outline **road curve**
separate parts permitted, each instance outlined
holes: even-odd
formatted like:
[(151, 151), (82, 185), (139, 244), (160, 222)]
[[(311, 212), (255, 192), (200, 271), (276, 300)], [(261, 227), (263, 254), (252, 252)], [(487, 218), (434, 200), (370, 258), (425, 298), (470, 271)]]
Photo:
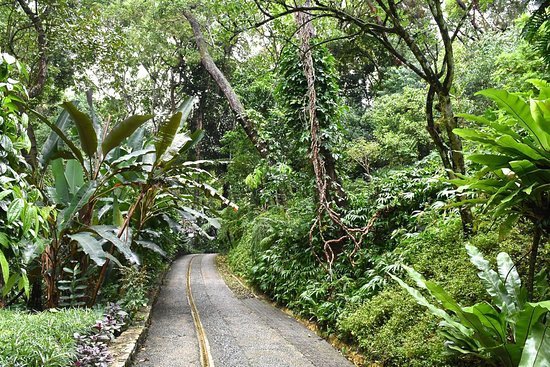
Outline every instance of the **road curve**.
[(214, 260), (216, 255), (191, 255), (178, 259), (171, 268), (153, 311), (151, 325), (144, 344), (135, 357), (134, 366), (143, 367), (347, 367), (354, 366), (329, 344), (289, 316), (265, 302), (256, 298), (238, 299), (226, 285), (218, 273)]

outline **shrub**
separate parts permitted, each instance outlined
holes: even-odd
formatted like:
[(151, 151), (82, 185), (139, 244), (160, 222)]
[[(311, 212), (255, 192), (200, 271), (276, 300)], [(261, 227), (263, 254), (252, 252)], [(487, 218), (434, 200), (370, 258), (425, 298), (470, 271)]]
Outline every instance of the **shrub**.
[(74, 309), (66, 309), (57, 311), (48, 311), (36, 314), (1, 309), (0, 314), (0, 367), (67, 367), (75, 357), (75, 345), (74, 334), (84, 332), (90, 328), (100, 316), (99, 312), (94, 310)]

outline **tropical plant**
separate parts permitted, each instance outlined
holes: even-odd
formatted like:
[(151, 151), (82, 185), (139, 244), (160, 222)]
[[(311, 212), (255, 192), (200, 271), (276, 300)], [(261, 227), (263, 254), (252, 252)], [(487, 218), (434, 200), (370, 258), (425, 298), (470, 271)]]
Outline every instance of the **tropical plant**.
[(493, 209), (494, 218), (505, 218), (501, 225), (501, 232), (504, 236), (520, 218), (527, 219), (533, 223), (534, 230), (533, 241), (530, 251), (530, 266), (527, 287), (531, 298), (536, 264), (540, 244), (545, 242), (545, 238), (550, 232), (550, 84), (540, 80), (532, 80), (531, 83), (540, 90), (538, 97), (526, 101), (521, 97), (503, 90), (488, 89), (477, 93), (492, 99), (501, 109), (491, 118), (464, 114), (460, 116), (481, 124), (483, 129), (455, 129), (455, 133), (467, 140), (479, 143), (487, 152), (469, 155), (469, 160), (482, 166), (470, 177), (463, 176), (453, 181), (458, 187), (459, 191), (468, 192), (478, 195), (469, 203), (483, 203), (486, 210)]
[(0, 266), (1, 270), (0, 285), (1, 292), (0, 301), (13, 289), (20, 291), (19, 296), (24, 292), (28, 297), (30, 289), (28, 276), (32, 260), (42, 253), (44, 246), (42, 236), (46, 234), (48, 228), (46, 222), (52, 208), (39, 205), (44, 197), (35, 185), (30, 184), (26, 177), (30, 171), (30, 167), (23, 154), (29, 152), (30, 142), (26, 132), (29, 116), (19, 111), (19, 106), (26, 99), (26, 90), (16, 78), (26, 76), (25, 68), (8, 54), (2, 53), (0, 57)]
[(522, 32), (525, 39), (531, 43), (539, 54), (544, 60), (547, 66), (550, 66), (550, 1), (546, 0), (541, 2), (539, 7), (533, 13), (528, 20)]
[[(410, 267), (405, 267), (409, 276), (416, 284), (417, 289), (394, 275), (390, 274), (415, 300), (419, 304), (425, 307), (433, 314), (442, 320), (440, 329), (446, 340), (446, 346), (454, 352), (473, 355), (490, 361), (496, 364), (509, 367), (542, 367), (550, 364), (550, 300), (534, 303), (527, 302), (527, 290), (522, 287), (520, 277), (510, 256), (502, 251), (497, 257), (497, 271), (493, 270), (476, 247), (468, 245), (466, 247), (472, 263), (479, 269), (478, 275), (494, 303), (481, 302), (469, 307), (460, 306), (438, 283), (424, 279), (423, 276)], [(436, 302), (430, 301), (422, 292), (427, 292)]]

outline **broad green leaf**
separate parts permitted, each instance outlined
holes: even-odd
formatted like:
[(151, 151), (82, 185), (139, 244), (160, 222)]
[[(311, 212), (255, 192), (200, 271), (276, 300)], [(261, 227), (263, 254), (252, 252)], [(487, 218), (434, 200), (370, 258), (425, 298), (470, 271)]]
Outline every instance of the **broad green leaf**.
[(69, 160), (66, 162), (65, 173), (65, 177), (66, 177), (70, 192), (73, 196), (84, 184), (84, 173), (81, 165), (75, 160)]
[(136, 243), (144, 248), (151, 250), (160, 254), (161, 256), (166, 257), (167, 255), (165, 251), (153, 242), (144, 240), (137, 240)]
[(22, 213), (25, 206), (25, 201), (21, 198), (17, 198), (12, 201), (8, 207), (7, 214), (7, 220), (8, 224), (12, 223), (16, 220), (19, 219)]
[(516, 319), (514, 331), (514, 338), (517, 344), (524, 345), (530, 333), (532, 326), (538, 322), (542, 316), (550, 312), (550, 301), (542, 301), (544, 302), (532, 303), (526, 303), (525, 306), (518, 315)]
[(508, 156), (492, 154), (473, 154), (468, 156), (469, 160), (475, 163), (481, 164), (489, 167), (493, 170), (505, 167), (508, 167), (508, 163), (514, 158)]
[(503, 312), (514, 311), (516, 310), (516, 304), (510, 295), (508, 295), (505, 285), (496, 272), (490, 268), (490, 264), (482, 255), (476, 247), (469, 245), (465, 245), (471, 261), (479, 270), (478, 275), (486, 289), (486, 291), (490, 294), (497, 305)]
[(30, 294), (30, 285), (29, 280), (27, 276), (26, 271), (21, 272), (21, 276), (18, 282), (18, 288), (24, 290), (26, 297), (28, 298)]
[(70, 200), (70, 194), (69, 185), (66, 178), (65, 173), (65, 169), (62, 159), (57, 159), (52, 161), (51, 165), (54, 178), (55, 191), (56, 195), (55, 200), (57, 204), (67, 205)]
[(71, 200), (68, 207), (63, 210), (58, 217), (58, 231), (60, 232), (68, 227), (70, 223), (73, 218), (84, 205), (88, 204), (89, 200), (94, 194), (98, 184), (94, 181), (89, 181), (82, 186), (76, 194)]
[(4, 280), (4, 283), (8, 283), (9, 279), (9, 264), (6, 257), (5, 257), (4, 253), (0, 250), (0, 265), (2, 273), (2, 276)]
[(76, 125), (82, 149), (87, 156), (91, 157), (95, 155), (97, 151), (98, 142), (98, 138), (96, 132), (94, 128), (92, 119), (87, 115), (79, 110), (72, 102), (65, 102), (61, 105), (68, 111)]
[(498, 106), (508, 113), (512, 117), (524, 128), (530, 133), (531, 137), (541, 145), (542, 145), (541, 136), (543, 136), (544, 132), (533, 118), (531, 112), (529, 104), (520, 97), (514, 94), (509, 93), (504, 90), (488, 89), (477, 93), (476, 95), (481, 94), (491, 99), (496, 102)]
[[(112, 243), (125, 257), (129, 262), (136, 264), (140, 264), (139, 259), (136, 254), (132, 251), (130, 247), (131, 243), (131, 238), (124, 240), (117, 236), (118, 228), (114, 226), (102, 225), (96, 225), (90, 227), (90, 229), (106, 240)], [(123, 234), (124, 237), (127, 234)]]
[(116, 194), (114, 194), (113, 197), (113, 202), (112, 206), (113, 212), (113, 225), (117, 227), (121, 227), (122, 226), (124, 221), (122, 213), (119, 205), (118, 198)]
[(0, 233), (0, 245), (5, 248), (8, 248), (9, 246), (9, 239), (7, 235), (5, 233), (1, 232)]
[(103, 248), (104, 240), (99, 240), (94, 237), (91, 233), (87, 232), (80, 232), (75, 234), (67, 235), (70, 239), (77, 242), (81, 247), (83, 252), (89, 256), (98, 266), (102, 266), (106, 260), (106, 254)]
[(539, 96), (540, 99), (550, 99), (550, 83), (544, 80), (534, 79), (530, 79), (526, 80), (533, 85), (540, 91)]
[(62, 130), (52, 123), (45, 117), (36, 111), (31, 109), (30, 111), (41, 121), (51, 128), (67, 146), (73, 154), (76, 159), (84, 165), (83, 157), (81, 152), (75, 145), (66, 135)]
[(182, 112), (177, 112), (168, 120), (160, 126), (159, 130), (155, 139), (156, 163), (160, 162), (164, 153), (168, 150), (174, 140), (182, 119)]
[(455, 134), (465, 139), (474, 141), (482, 143), (490, 146), (495, 145), (494, 137), (492, 135), (482, 132), (478, 130), (470, 129), (459, 128), (455, 128), (453, 131)]
[(546, 324), (537, 321), (533, 326), (524, 346), (520, 363), (518, 367), (546, 367), (550, 366), (550, 327), (547, 322)]
[(483, 302), (475, 305), (471, 307), (464, 308), (465, 311), (470, 312), (476, 315), (481, 322), (487, 329), (491, 331), (496, 340), (503, 344), (506, 343), (507, 334), (506, 325), (506, 321), (504, 317), (487, 302)]
[(542, 144), (542, 148), (546, 151), (550, 151), (550, 101), (533, 100), (533, 98), (530, 102), (531, 113), (535, 121), (541, 129), (541, 134), (540, 132), (539, 138)]
[(495, 141), (500, 148), (504, 150), (508, 153), (515, 154), (534, 160), (545, 160), (545, 158), (529, 145), (522, 143), (517, 141), (511, 137), (506, 135), (503, 135), (495, 139)]
[(520, 217), (518, 213), (514, 213), (507, 216), (506, 217), (499, 227), (499, 241), (503, 241), (508, 235), (513, 227), (517, 222), (519, 218)]
[(151, 148), (146, 148), (148, 149), (143, 149), (134, 151), (118, 158), (109, 164), (113, 167), (118, 165), (122, 163), (127, 163), (127, 162), (139, 157), (155, 152), (155, 150)]
[(521, 280), (516, 267), (509, 255), (504, 252), (502, 252), (497, 255), (497, 264), (498, 272), (500, 277), (503, 281), (507, 291), (507, 293), (515, 304), (516, 308), (515, 312), (517, 312), (523, 308), (524, 297), (522, 293), (521, 284)]
[(20, 275), (18, 274), (12, 274), (9, 278), (9, 279), (4, 285), (2, 288), (2, 296), (5, 297), (17, 283), (20, 277)]
[(36, 219), (38, 216), (38, 210), (37, 206), (26, 204), (22, 213), (23, 232), (26, 233), (30, 230), (35, 223)]
[[(43, 166), (47, 165), (54, 155), (59, 149), (59, 142), (60, 138), (58, 134), (53, 130), (48, 137), (41, 150), (40, 162)], [(65, 132), (69, 123), (69, 113), (63, 109), (57, 119), (55, 124), (61, 132)]]
[(152, 115), (134, 115), (115, 125), (112, 129), (107, 135), (103, 141), (102, 146), (102, 150), (104, 157), (114, 148), (120, 145), (124, 140), (130, 136), (142, 125), (153, 117)]

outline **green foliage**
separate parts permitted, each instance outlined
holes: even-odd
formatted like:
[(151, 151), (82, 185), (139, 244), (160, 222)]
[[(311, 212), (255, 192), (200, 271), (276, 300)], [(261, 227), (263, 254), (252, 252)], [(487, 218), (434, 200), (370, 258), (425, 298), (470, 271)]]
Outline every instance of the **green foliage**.
[(538, 53), (544, 60), (547, 67), (550, 66), (550, 2), (546, 0), (542, 2), (529, 18), (523, 30), (523, 35), (533, 46)]
[(139, 309), (146, 305), (148, 301), (147, 294), (149, 277), (145, 268), (129, 267), (121, 268), (121, 276), (120, 280), (121, 286), (121, 296), (120, 303), (123, 308), (131, 315), (135, 314)]
[(543, 81), (533, 81), (534, 85), (540, 89), (539, 99), (531, 99), (529, 104), (519, 96), (500, 90), (486, 90), (479, 93), (496, 102), (500, 109), (496, 118), (491, 119), (469, 115), (462, 116), (482, 124), (484, 130), (464, 129), (456, 129), (456, 133), (465, 139), (477, 142), (488, 151), (481, 154), (471, 154), (468, 159), (482, 167), (470, 178), (463, 178), (455, 181), (460, 190), (484, 194), (478, 201), (485, 203), (486, 208), (494, 208), (493, 216), (507, 218), (501, 227), (504, 234), (519, 217), (527, 218), (545, 229), (550, 225), (547, 221), (550, 216), (550, 198), (547, 193), (550, 182), (550, 102), (550, 87)]
[[(504, 366), (516, 367), (545, 366), (550, 360), (550, 354), (546, 347), (550, 342), (550, 334), (545, 333), (548, 327), (544, 316), (550, 312), (550, 301), (526, 303), (527, 292), (521, 285), (519, 274), (509, 255), (501, 251), (497, 257), (497, 271), (493, 270), (475, 246), (466, 246), (471, 261), (479, 271), (478, 275), (491, 298), (493, 303), (481, 302), (469, 307), (460, 306), (451, 295), (435, 282), (425, 280), (423, 276), (410, 267), (406, 267), (408, 275), (416, 284), (416, 289), (397, 277), (391, 275), (417, 302), (443, 321), (440, 325), (448, 348), (460, 354), (470, 354)], [(428, 293), (437, 303), (429, 300), (423, 293)]]
[(372, 141), (376, 142), (379, 147), (377, 154), (377, 159), (374, 163), (378, 166), (390, 165), (395, 166), (412, 163), (425, 157), (431, 150), (430, 138), (425, 127), (425, 89), (406, 87), (398, 93), (384, 95), (375, 98), (373, 108), (368, 111), (363, 118), (365, 127), (372, 135)]
[(58, 288), (61, 292), (60, 301), (60, 306), (67, 307), (75, 307), (84, 306), (85, 292), (87, 288), (88, 277), (84, 274), (80, 268), (80, 264), (76, 263), (73, 268), (66, 267), (63, 269), (68, 279), (60, 280)]
[(82, 333), (88, 330), (102, 314), (98, 311), (92, 310), (77, 309), (55, 310), (34, 314), (2, 309), (0, 313), (0, 365), (7, 367), (21, 367), (25, 366), (34, 367), (65, 367), (71, 364), (75, 356), (75, 341), (73, 337), (74, 333)]
[(27, 178), (30, 168), (23, 156), (23, 152), (27, 153), (31, 145), (26, 132), (29, 117), (19, 111), (19, 106), (26, 99), (26, 92), (22, 84), (17, 78), (26, 76), (26, 70), (12, 56), (3, 53), (0, 56), (0, 265), (2, 277), (0, 279), (1, 298), (5, 296), (12, 290), (24, 290), (28, 297), (29, 291), (29, 283), (28, 274), (29, 264), (42, 253), (44, 246), (41, 236), (48, 233), (46, 221), (52, 208), (41, 206), (40, 202), (44, 199), (42, 194), (38, 188), (30, 183)]

